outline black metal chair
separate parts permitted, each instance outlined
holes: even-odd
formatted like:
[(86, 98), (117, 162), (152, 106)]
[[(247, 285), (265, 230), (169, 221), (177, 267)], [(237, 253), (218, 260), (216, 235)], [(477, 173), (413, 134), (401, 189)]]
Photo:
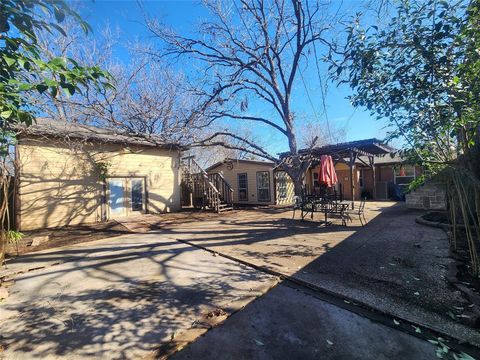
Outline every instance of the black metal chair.
[(362, 227), (366, 225), (367, 221), (366, 219), (364, 210), (366, 202), (366, 198), (363, 198), (360, 202), (359, 206), (356, 209), (352, 210), (347, 210), (345, 214), (347, 215), (350, 221), (352, 221), (352, 220), (351, 216), (358, 216), (360, 222), (362, 226)]

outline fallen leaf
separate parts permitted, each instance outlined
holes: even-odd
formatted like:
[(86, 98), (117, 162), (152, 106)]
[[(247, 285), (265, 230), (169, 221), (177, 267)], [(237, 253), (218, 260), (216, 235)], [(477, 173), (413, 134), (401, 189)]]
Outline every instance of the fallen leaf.
[(223, 309), (218, 308), (214, 310), (209, 312), (205, 315), (206, 318), (210, 318), (222, 316), (227, 314), (226, 313)]
[(467, 354), (463, 352), (459, 353), (458, 355), (454, 353), (453, 356), (455, 360), (474, 360), (474, 358)]
[(450, 311), (448, 311), (447, 314), (451, 319), (456, 320), (456, 318), (454, 314)]
[(329, 346), (332, 346), (333, 344), (333, 342), (327, 339), (326, 341)]
[(418, 292), (419, 291), (415, 292), (414, 293), (415, 296), (419, 296), (421, 294)]
[(255, 338), (255, 342), (257, 346), (264, 346), (264, 343), (256, 339)]

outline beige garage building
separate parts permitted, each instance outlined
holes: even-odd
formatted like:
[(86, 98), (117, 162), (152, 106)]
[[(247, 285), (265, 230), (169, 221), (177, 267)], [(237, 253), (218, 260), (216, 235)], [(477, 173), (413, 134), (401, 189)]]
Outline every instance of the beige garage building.
[(109, 219), (121, 218), (140, 213), (159, 213), (172, 211), (180, 209), (180, 156), (181, 150), (178, 146), (157, 141), (148, 141), (100, 128), (43, 119), (39, 119), (36, 125), (20, 130), (16, 150), (16, 196), (15, 200), (17, 228), (21, 231), (103, 221)]
[(209, 174), (213, 174), (217, 173), (221, 174), (233, 189), (233, 202), (237, 205), (274, 205), (291, 204), (293, 200), (293, 184), (285, 172), (277, 170), (274, 163), (265, 161), (236, 159), (226, 159), (213, 165), (206, 169)]

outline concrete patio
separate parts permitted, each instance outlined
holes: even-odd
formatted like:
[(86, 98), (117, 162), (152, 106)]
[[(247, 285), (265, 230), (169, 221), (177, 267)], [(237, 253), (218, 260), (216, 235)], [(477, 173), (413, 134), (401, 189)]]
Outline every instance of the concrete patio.
[(215, 222), (202, 222), (198, 224), (180, 224), (168, 229), (175, 238), (281, 274), (289, 276), (320, 288), (352, 299), (385, 313), (394, 315), (420, 325), (424, 325), (454, 337), (480, 346), (480, 333), (451, 319), (447, 313), (455, 307), (467, 306), (466, 301), (459, 292), (450, 287), (446, 279), (449, 265), (454, 261), (449, 254), (449, 246), (445, 232), (418, 224), (414, 220), (421, 212), (406, 209), (403, 203), (383, 202), (368, 202), (366, 214), (369, 224), (362, 228), (357, 220), (345, 227), (339, 226), (319, 227), (317, 221), (292, 220), (292, 212), (273, 211), (269, 213), (250, 212), (240, 217), (225, 218)]
[[(90, 243), (83, 247), (79, 246), (43, 254), (40, 256), (55, 258), (69, 253), (70, 257), (75, 256), (76, 260), (32, 272), (16, 277), (11, 296), (0, 305), (0, 343), (5, 350), (0, 355), (7, 359), (105, 358), (109, 359), (140, 358), (153, 353), (155, 349), (175, 338), (179, 332), (190, 328), (198, 322), (196, 336), (205, 331), (204, 322), (216, 322), (210, 317), (219, 317), (223, 320), (227, 314), (237, 310), (276, 284), (277, 278), (253, 270), (225, 259), (180, 243), (170, 241), (156, 235), (130, 235), (110, 241), (102, 240)], [(216, 314), (217, 309), (223, 310)]]
[[(176, 355), (181, 358), (277, 358), (290, 348), (289, 358), (344, 358), (427, 359), (435, 356), (436, 346), (403, 332), (326, 302), (311, 293), (293, 287), (275, 276), (241, 264), (235, 259), (287, 275), (406, 319), (414, 320), (464, 338), (475, 344), (478, 340), (478, 332), (452, 321), (444, 321), (443, 309), (463, 301), (460, 295), (449, 290), (443, 277), (448, 263), (448, 244), (442, 231), (417, 225), (414, 221), (416, 215), (393, 203), (369, 203), (367, 217), (371, 221), (364, 229), (355, 222), (346, 228), (339, 226), (323, 228), (313, 221), (291, 220), (291, 211), (275, 209), (237, 211), (217, 217), (188, 221), (172, 221), (156, 232), (128, 235), (29, 254), (11, 263), (7, 271), (25, 273), (16, 275), (10, 298), (0, 304), (0, 344), (4, 349), (0, 356), (7, 359), (44, 358), (80, 359), (93, 357), (114, 359), (162, 356), (183, 347), (222, 321), (227, 321)], [(40, 265), (45, 268), (25, 272)], [(217, 253), (203, 251), (199, 246)], [(228, 259), (216, 253), (232, 257)]]

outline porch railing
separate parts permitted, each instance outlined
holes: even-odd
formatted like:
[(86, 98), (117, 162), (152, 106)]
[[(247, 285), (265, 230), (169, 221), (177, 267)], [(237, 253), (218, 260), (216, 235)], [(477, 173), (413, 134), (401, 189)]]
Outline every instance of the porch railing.
[(195, 207), (204, 209), (209, 208), (219, 213), (224, 206), (233, 206), (233, 190), (221, 174), (209, 174), (195, 161), (193, 157), (186, 157), (181, 159), (182, 175), (182, 205), (189, 205)]

